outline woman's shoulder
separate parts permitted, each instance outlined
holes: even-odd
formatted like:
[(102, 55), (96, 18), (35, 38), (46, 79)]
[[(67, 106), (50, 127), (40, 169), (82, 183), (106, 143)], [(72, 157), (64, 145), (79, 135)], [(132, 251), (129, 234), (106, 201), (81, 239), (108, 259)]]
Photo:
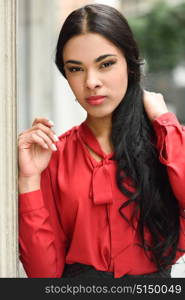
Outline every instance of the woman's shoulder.
[(76, 142), (78, 139), (77, 133), (80, 126), (81, 125), (76, 125), (78, 126), (74, 126), (70, 129), (58, 136), (58, 138), (59, 140), (55, 143), (57, 148), (57, 151), (53, 151), (51, 158), (50, 163), (51, 168), (53, 168), (53, 165), (57, 164), (58, 160), (62, 157), (63, 154), (67, 152), (68, 154), (68, 155), (73, 153), (74, 151), (72, 150), (76, 148), (75, 147)]
[(73, 126), (73, 127), (69, 129), (65, 132), (58, 136), (58, 138), (61, 142), (62, 141), (70, 137), (71, 136), (75, 136), (78, 130), (80, 125), (76, 125), (78, 126)]
[(64, 147), (72, 143), (73, 145), (78, 139), (78, 135), (77, 133), (79, 129), (80, 125), (76, 125), (69, 129), (65, 132), (58, 136), (59, 141), (56, 144), (57, 147), (60, 153), (63, 149), (64, 149)]

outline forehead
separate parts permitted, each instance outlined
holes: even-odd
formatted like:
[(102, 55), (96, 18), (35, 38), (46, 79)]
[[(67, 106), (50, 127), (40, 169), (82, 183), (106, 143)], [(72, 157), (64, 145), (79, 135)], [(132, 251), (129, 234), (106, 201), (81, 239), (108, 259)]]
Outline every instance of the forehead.
[(100, 34), (92, 33), (88, 33), (84, 34), (81, 34), (70, 39), (66, 44), (64, 48), (63, 55), (64, 61), (70, 59), (74, 59), (78, 60), (83, 61), (87, 59), (89, 60), (93, 60), (101, 55), (106, 54), (112, 54), (120, 56), (123, 56), (122, 53), (118, 47), (117, 47), (110, 41), (101, 35)]

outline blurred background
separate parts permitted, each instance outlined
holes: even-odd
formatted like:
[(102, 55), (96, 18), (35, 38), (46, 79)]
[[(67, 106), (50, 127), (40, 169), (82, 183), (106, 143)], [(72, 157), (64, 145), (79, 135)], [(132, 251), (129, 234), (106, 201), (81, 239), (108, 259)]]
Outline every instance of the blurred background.
[[(115, 0), (97, 1), (75, 0), (19, 0), (18, 14), (18, 42), (17, 46), (18, 62), (17, 68), (18, 74), (18, 133), (30, 127), (33, 121), (37, 117), (46, 117), (52, 120), (55, 124), (54, 130), (58, 136), (72, 127), (79, 124), (85, 119), (86, 113), (79, 105), (76, 101), (66, 81), (59, 72), (54, 63), (55, 57), (55, 50), (58, 37), (61, 27), (65, 19), (70, 12), (75, 9), (89, 3), (100, 3), (110, 5), (118, 9), (128, 20), (140, 48), (141, 57), (145, 62), (143, 69), (143, 85), (147, 90), (159, 92), (163, 94), (169, 110), (175, 113), (181, 123), (185, 125), (185, 8), (185, 0)], [(182, 263), (173, 270), (173, 276), (185, 277), (185, 264)]]
[(143, 69), (143, 84), (146, 89), (164, 94), (165, 100), (170, 111), (175, 112), (180, 122), (185, 124), (185, 9), (185, 0), (115, 0), (97, 1), (75, 0), (19, 0), (19, 5), (18, 50), (18, 118), (19, 122), (18, 127), (19, 132), (31, 126), (32, 121), (39, 116), (47, 117), (55, 122), (55, 131), (59, 135), (75, 125), (79, 124), (84, 120), (86, 113), (75, 100), (74, 96), (70, 90), (66, 81), (59, 72), (54, 63), (56, 45), (59, 33), (64, 20), (71, 11), (87, 3), (104, 3), (115, 7), (123, 13), (129, 21), (130, 24), (140, 48), (141, 56), (145, 62)]

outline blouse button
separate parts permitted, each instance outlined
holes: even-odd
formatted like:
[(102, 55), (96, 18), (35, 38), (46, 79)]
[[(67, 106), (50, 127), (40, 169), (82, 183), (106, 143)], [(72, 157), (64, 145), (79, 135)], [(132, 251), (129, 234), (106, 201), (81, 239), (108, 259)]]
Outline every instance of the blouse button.
[(168, 122), (168, 120), (162, 120), (163, 125), (164, 124), (167, 124)]

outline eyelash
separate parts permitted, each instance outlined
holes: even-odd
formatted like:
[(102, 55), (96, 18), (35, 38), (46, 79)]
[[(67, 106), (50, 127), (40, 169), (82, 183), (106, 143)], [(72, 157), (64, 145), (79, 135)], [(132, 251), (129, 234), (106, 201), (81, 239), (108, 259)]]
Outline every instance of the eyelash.
[[(107, 68), (111, 66), (117, 62), (115, 61), (107, 61), (109, 62), (105, 62), (100, 65), (100, 67), (104, 69), (105, 68)], [(82, 70), (82, 68), (78, 67), (69, 67), (68, 70), (69, 72), (74, 73)]]

